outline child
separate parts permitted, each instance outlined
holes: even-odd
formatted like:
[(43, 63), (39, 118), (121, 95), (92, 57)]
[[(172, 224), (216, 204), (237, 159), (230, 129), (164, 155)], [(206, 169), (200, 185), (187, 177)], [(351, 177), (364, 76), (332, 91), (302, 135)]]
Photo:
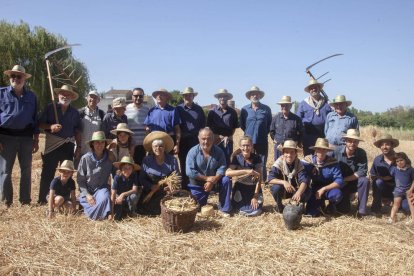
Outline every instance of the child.
[(53, 179), (50, 185), (50, 191), (47, 199), (49, 203), (48, 212), (48, 218), (53, 218), (54, 214), (55, 208), (59, 209), (64, 208), (66, 214), (69, 210), (72, 214), (76, 208), (75, 183), (72, 177), (74, 170), (73, 162), (69, 160), (64, 160), (58, 168), (59, 176)]
[(115, 161), (113, 165), (121, 171), (121, 174), (115, 175), (113, 183), (111, 192), (112, 214), (115, 220), (121, 220), (123, 215), (124, 211), (128, 211), (134, 216), (136, 212), (136, 208), (138, 201), (139, 197), (138, 192), (138, 179), (136, 171), (140, 169), (139, 165), (135, 164), (133, 160), (130, 156), (124, 156), (119, 163)]
[(133, 132), (129, 129), (125, 123), (122, 123), (118, 124), (116, 129), (112, 130), (111, 131), (112, 134), (117, 136), (116, 137), (108, 147), (109, 150), (112, 151), (115, 157), (115, 161), (119, 161), (120, 160), (125, 156), (132, 156), (134, 148), (134, 145), (132, 141), (132, 136)]
[[(389, 223), (393, 223), (397, 221), (396, 215), (398, 211), (401, 206), (403, 200), (407, 198), (407, 194), (411, 191), (412, 194), (414, 179), (414, 168), (411, 167), (411, 162), (407, 155), (403, 152), (395, 153), (395, 157), (396, 167), (391, 167), (391, 175), (394, 177), (396, 185), (393, 192), (394, 196), (394, 201), (392, 209), (390, 218), (388, 221)], [(414, 207), (410, 204), (411, 215), (413, 216)]]

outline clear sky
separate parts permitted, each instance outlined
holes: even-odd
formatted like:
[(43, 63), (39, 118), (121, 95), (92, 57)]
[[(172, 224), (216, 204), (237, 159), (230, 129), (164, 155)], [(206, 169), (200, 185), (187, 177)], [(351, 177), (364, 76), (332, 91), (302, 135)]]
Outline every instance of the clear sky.
[(360, 110), (383, 111), (399, 105), (414, 105), (413, 77), (414, 55), (414, 1), (364, 0), (329, 1), (313, 0), (291, 1), (261, 0), (178, 0), (118, 1), (74, 0), (67, 1), (43, 0), (23, 0), (17, 1), (1, 0), (1, 19), (17, 24), (21, 20), (32, 26), (41, 26), (54, 33), (63, 35), (70, 43), (82, 43), (72, 51), (74, 56), (86, 65), (92, 81), (101, 93), (112, 87), (116, 89), (130, 89), (140, 85), (148, 94), (159, 88), (183, 90), (187, 86), (191, 86), (200, 93), (196, 98), (197, 102), (203, 105), (217, 102), (213, 95), (221, 88), (226, 88), (233, 94), (237, 108), (247, 104), (245, 93), (254, 84), (266, 93), (263, 102), (271, 107), (273, 112), (278, 111), (277, 103), (282, 95), (290, 95), (295, 101), (301, 101), (307, 94), (303, 90), (309, 81), (304, 68), (317, 60), (336, 53), (343, 53), (343, 56), (330, 59), (316, 66), (312, 72), (317, 76), (331, 72), (321, 80), (332, 79), (324, 87), (330, 98), (343, 93)]

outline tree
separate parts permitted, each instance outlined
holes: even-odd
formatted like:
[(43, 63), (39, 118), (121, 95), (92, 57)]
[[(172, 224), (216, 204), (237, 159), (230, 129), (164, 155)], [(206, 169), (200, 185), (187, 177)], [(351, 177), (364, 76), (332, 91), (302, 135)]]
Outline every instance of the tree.
[[(47, 72), (44, 55), (48, 52), (68, 44), (66, 40), (62, 36), (53, 34), (41, 27), (34, 27), (32, 31), (28, 24), (23, 22), (19, 24), (11, 24), (4, 21), (0, 21), (0, 53), (1, 59), (0, 68), (0, 72), (10, 69), (16, 64), (23, 65), (28, 73), (32, 74), (32, 78), (28, 79), (26, 85), (38, 96), (40, 110), (42, 110), (46, 104), (51, 102), (51, 94), (49, 84), (47, 77)], [(85, 65), (72, 56), (71, 50), (64, 50), (53, 55), (51, 61), (51, 65), (52, 76), (62, 73), (58, 67), (65, 67), (77, 78), (81, 77), (74, 87), (79, 94), (79, 98), (73, 105), (77, 107), (85, 104), (84, 97), (88, 91), (94, 88), (90, 82), (88, 72)], [(61, 87), (63, 84), (61, 79), (54, 79), (52, 82), (54, 88)], [(5, 86), (9, 85), (9, 80), (4, 76), (0, 81), (0, 86)], [(65, 84), (71, 84), (69, 81), (65, 80)]]
[(174, 90), (170, 92), (172, 96), (171, 100), (169, 102), (170, 105), (175, 107), (180, 104), (183, 103), (183, 99), (182, 95), (181, 95), (179, 90)]

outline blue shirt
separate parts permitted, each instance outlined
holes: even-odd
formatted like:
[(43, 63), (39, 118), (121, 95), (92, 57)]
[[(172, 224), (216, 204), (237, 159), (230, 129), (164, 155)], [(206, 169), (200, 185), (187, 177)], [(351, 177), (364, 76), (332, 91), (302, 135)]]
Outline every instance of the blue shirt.
[[(370, 176), (373, 177), (387, 177), (391, 176), (390, 172), (391, 166), (394, 164), (388, 164), (384, 159), (384, 158), (383, 154), (380, 155), (375, 157), (373, 161), (373, 163), (370, 170)], [(391, 180), (389, 181), (393, 182), (393, 180)]]
[(325, 136), (328, 140), (330, 144), (335, 145), (343, 145), (344, 141), (341, 135), (346, 134), (348, 129), (359, 129), (358, 119), (351, 113), (347, 111), (343, 116), (339, 116), (338, 112), (332, 112), (328, 114), (325, 123)]
[[(260, 156), (252, 152), (250, 158), (249, 162), (246, 161), (241, 152), (240, 154), (234, 155), (231, 161), (230, 166), (232, 169), (239, 170), (248, 169), (252, 169), (262, 174), (263, 167), (262, 162), (262, 160)], [(256, 181), (251, 177), (253, 176), (247, 176), (249, 177), (244, 177), (238, 180), (237, 182), (247, 185), (256, 185)]]
[(327, 102), (324, 103), (319, 110), (319, 115), (315, 112), (313, 107), (311, 106), (304, 100), (299, 105), (298, 110), (296, 114), (301, 118), (304, 126), (304, 135), (315, 135), (319, 137), (324, 137), (324, 128), (327, 114), (333, 111)]
[(150, 132), (155, 131), (161, 131), (165, 132), (170, 135), (175, 135), (174, 127), (181, 123), (178, 111), (173, 107), (168, 104), (163, 108), (161, 108), (157, 105), (151, 108), (148, 113), (147, 117), (145, 119), (144, 124), (150, 128)]
[(399, 194), (401, 194), (405, 195), (405, 194), (410, 188), (414, 180), (414, 168), (410, 167), (404, 170), (402, 170), (394, 166), (392, 166), (390, 170), (391, 175), (394, 177), (396, 186), (395, 187), (395, 191), (399, 192)]
[(113, 182), (112, 186), (112, 190), (116, 190), (116, 194), (119, 195), (125, 192), (131, 191), (133, 187), (134, 186), (138, 186), (138, 176), (136, 172), (132, 172), (132, 174), (127, 178), (123, 175), (116, 175)]
[[(312, 154), (312, 162), (310, 163), (303, 161), (302, 162), (305, 167), (306, 172), (310, 177), (312, 182), (311, 183), (312, 187), (320, 188), (321, 187), (326, 186), (334, 182), (338, 184), (340, 188), (344, 187), (345, 183), (344, 183), (342, 174), (338, 162), (332, 163), (327, 165), (317, 166), (316, 156)], [(326, 157), (325, 161), (326, 160), (331, 157)]]
[(102, 124), (102, 130), (105, 134), (105, 137), (108, 139), (115, 139), (116, 137), (117, 136), (113, 134), (109, 131), (116, 129), (117, 125), (120, 123), (126, 123), (127, 125), (128, 120), (126, 115), (125, 114), (120, 117), (117, 117), (114, 112), (109, 112), (111, 113), (107, 113), (104, 118)]
[(165, 177), (170, 175), (174, 171), (179, 175), (179, 168), (177, 160), (174, 156), (169, 154), (165, 154), (165, 159), (163, 164), (159, 165), (156, 160), (154, 154), (150, 154), (143, 158), (142, 165), (142, 170), (140, 171), (139, 178), (140, 182), (143, 186), (143, 190), (147, 191), (151, 190), (151, 186), (157, 184), (158, 181)]
[(239, 127), (239, 123), (237, 113), (234, 109), (227, 105), (225, 113), (220, 106), (216, 106), (208, 112), (206, 125), (212, 130), (214, 134), (218, 135), (229, 136), (233, 135), (235, 129)]
[(76, 189), (74, 180), (70, 177), (67, 182), (68, 183), (63, 184), (61, 181), (61, 177), (59, 176), (53, 179), (50, 185), (50, 190), (54, 190), (56, 196), (61, 196), (65, 198), (69, 197), (71, 193), (71, 191), (73, 191)]
[(31, 91), (24, 87), (21, 97), (17, 97), (11, 86), (0, 88), (0, 133), (8, 135), (19, 135), (20, 132), (22, 136), (31, 136), (40, 132), (37, 126), (37, 110), (38, 108), (36, 95)]
[(303, 130), (303, 126), (302, 121), (296, 114), (289, 112), (287, 118), (284, 117), (282, 111), (273, 117), (270, 128), (270, 135), (273, 141), (277, 141), (277, 144), (283, 144), (287, 140), (292, 140), (298, 142), (302, 142)]
[[(58, 136), (62, 138), (67, 138), (74, 137), (76, 133), (81, 130), (81, 122), (80, 115), (78, 110), (69, 105), (65, 113), (63, 115), (61, 105), (57, 103), (56, 105), (59, 123), (62, 125), (62, 129), (58, 132), (52, 134)], [(56, 124), (54, 109), (52, 104), (48, 104), (40, 117), (39, 122), (49, 124)], [(44, 131), (50, 132), (50, 130), (46, 130)]]
[(356, 173), (359, 177), (363, 177), (367, 176), (368, 167), (367, 162), (367, 155), (365, 151), (361, 148), (357, 148), (353, 156), (347, 158), (346, 149), (346, 145), (337, 146), (333, 152), (333, 156), (338, 160), (341, 170), (343, 177), (347, 177)]
[[(306, 170), (302, 169), (297, 173), (295, 177), (292, 178), (291, 182), (292, 186), (296, 187), (297, 188), (299, 187), (301, 183), (305, 183), (309, 185), (310, 180), (307, 174)], [(283, 174), (282, 170), (274, 166), (272, 166), (270, 171), (269, 172), (268, 177), (268, 181), (275, 179), (283, 180), (287, 180), (287, 176)], [(294, 162), (291, 164), (287, 164), (288, 167), (290, 171), (294, 170), (295, 163)]]
[(203, 186), (205, 182), (198, 180), (194, 179), (198, 176), (209, 176), (224, 175), (226, 168), (226, 159), (224, 154), (222, 150), (217, 146), (213, 145), (210, 151), (210, 155), (206, 161), (201, 148), (199, 144), (190, 149), (187, 155), (186, 162), (186, 173), (189, 178), (191, 185)]
[(181, 133), (182, 137), (189, 136), (197, 136), (200, 129), (204, 128), (206, 124), (206, 118), (203, 109), (198, 105), (194, 103), (189, 107), (182, 103), (176, 107), (180, 117), (181, 121), (180, 127), (181, 129)]
[(253, 144), (268, 144), (268, 135), (270, 130), (270, 126), (272, 121), (272, 115), (270, 107), (261, 103), (260, 103), (256, 111), (252, 108), (252, 104), (247, 105), (243, 107), (241, 111), (240, 122), (240, 126), (246, 135), (250, 136), (253, 140)]

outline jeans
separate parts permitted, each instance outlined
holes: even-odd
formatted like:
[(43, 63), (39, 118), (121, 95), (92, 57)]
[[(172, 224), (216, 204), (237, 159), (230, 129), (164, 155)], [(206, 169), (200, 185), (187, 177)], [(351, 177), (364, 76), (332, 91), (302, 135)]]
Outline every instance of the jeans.
[(0, 200), (10, 206), (13, 202), (13, 187), (11, 178), (13, 166), (17, 155), (18, 158), (21, 171), (19, 201), (23, 204), (30, 204), (31, 200), (31, 174), (32, 160), (33, 138), (29, 137), (18, 136), (0, 135), (0, 142), (3, 146), (3, 150), (0, 154)]

